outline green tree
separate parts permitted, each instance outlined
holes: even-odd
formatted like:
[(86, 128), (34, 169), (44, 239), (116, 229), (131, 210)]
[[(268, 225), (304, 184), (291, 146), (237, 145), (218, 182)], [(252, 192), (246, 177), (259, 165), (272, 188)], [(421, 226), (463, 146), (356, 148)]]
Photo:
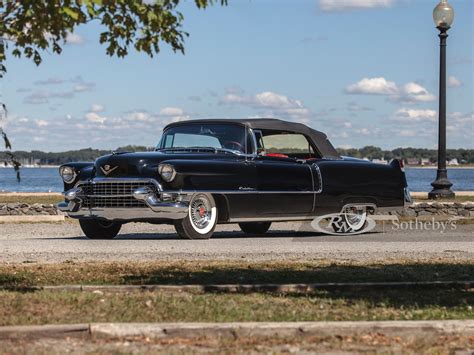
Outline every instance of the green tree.
[[(180, 52), (184, 54), (184, 40), (189, 34), (183, 30), (182, 25), (184, 19), (183, 14), (177, 9), (181, 0), (47, 0), (43, 1), (29, 0), (0, 0), (0, 78), (6, 73), (7, 69), (5, 62), (9, 53), (17, 58), (23, 56), (33, 60), (37, 66), (42, 62), (41, 52), (49, 50), (53, 53), (60, 54), (69, 34), (74, 32), (78, 26), (94, 21), (99, 23), (103, 29), (99, 36), (99, 42), (106, 46), (106, 53), (110, 56), (125, 57), (131, 49), (139, 52), (143, 52), (152, 57), (160, 52), (162, 43), (169, 45), (174, 52)], [(225, 6), (228, 0), (193, 0), (198, 9), (203, 9), (218, 2)], [(9, 151), (11, 147), (5, 132), (0, 127), (0, 134), (4, 139), (6, 151)], [(9, 161), (14, 162), (13, 156)]]

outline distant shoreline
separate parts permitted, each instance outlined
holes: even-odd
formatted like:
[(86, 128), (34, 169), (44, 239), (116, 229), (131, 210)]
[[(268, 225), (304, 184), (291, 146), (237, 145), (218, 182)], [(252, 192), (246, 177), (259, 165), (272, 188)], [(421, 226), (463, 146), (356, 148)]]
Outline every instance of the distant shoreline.
[[(49, 168), (47, 169), (54, 168), (58, 168), (61, 166), (59, 165), (43, 165), (41, 166), (24, 166), (20, 167), (20, 169), (41, 168)], [(407, 169), (431, 169), (436, 170), (438, 166), (408, 166), (408, 165), (404, 167)], [(448, 166), (447, 168), (448, 170), (453, 169), (474, 169), (474, 165), (469, 165), (465, 166), (461, 165), (459, 166)], [(13, 168), (10, 166), (4, 167), (6, 166), (0, 166), (0, 169), (9, 169)]]
[[(431, 169), (436, 170), (437, 168), (437, 166), (405, 166), (406, 169)], [(459, 165), (461, 166), (448, 166), (447, 168), (448, 170), (453, 169), (474, 169), (474, 166), (470, 165), (466, 166)]]
[[(21, 166), (20, 169), (40, 168), (57, 168), (61, 167), (58, 165), (43, 165), (41, 166)], [(6, 169), (10, 169), (14, 167), (8, 166), (0, 166), (0, 168)]]

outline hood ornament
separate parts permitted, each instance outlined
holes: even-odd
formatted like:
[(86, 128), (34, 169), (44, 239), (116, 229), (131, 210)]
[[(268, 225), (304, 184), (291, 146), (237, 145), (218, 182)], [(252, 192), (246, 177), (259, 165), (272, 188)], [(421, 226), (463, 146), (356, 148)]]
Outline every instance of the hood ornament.
[(118, 168), (118, 166), (112, 167), (109, 165), (104, 165), (103, 167), (101, 166), (100, 168), (103, 173), (103, 174), (107, 176), (108, 175)]

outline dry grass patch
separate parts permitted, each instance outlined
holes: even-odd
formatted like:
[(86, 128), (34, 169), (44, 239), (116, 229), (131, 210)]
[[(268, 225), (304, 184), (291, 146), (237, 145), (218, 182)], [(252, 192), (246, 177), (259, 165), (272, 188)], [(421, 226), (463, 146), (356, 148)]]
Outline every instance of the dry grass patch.
[(291, 283), (356, 282), (423, 281), (472, 281), (474, 273), (474, 261), (437, 260), (416, 262), (412, 260), (389, 260), (377, 263), (347, 262), (332, 262), (325, 259), (305, 262), (293, 261), (274, 262), (203, 261), (115, 262), (102, 262), (80, 263), (68, 262), (56, 264), (4, 264), (0, 266), (0, 285), (8, 287), (73, 284), (94, 285), (110, 284), (119, 285), (169, 284), (245, 284), (270, 283), (282, 284)]

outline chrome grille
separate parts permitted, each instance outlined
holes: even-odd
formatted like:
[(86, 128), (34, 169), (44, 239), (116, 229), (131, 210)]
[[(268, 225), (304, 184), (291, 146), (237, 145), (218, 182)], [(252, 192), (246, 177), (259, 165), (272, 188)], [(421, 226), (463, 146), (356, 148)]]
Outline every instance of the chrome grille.
[(132, 193), (137, 189), (143, 187), (147, 187), (156, 194), (158, 191), (156, 185), (149, 181), (144, 181), (140, 180), (136, 181), (131, 180), (115, 181), (95, 181), (82, 183), (77, 186), (82, 189), (83, 195), (83, 199), (82, 203), (83, 207), (90, 208), (98, 207), (101, 208), (135, 208), (146, 207), (145, 203), (134, 198)]

